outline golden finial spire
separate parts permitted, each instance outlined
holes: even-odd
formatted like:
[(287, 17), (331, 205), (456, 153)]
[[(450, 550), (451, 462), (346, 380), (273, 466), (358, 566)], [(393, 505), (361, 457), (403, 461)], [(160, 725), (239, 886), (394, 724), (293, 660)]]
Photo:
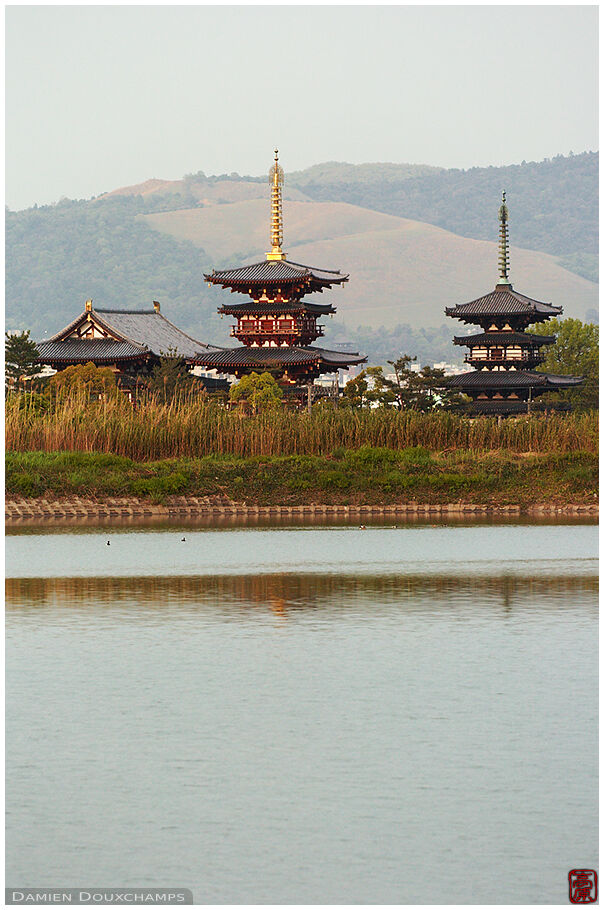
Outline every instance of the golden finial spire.
[(508, 211), (506, 203), (506, 193), (504, 189), (502, 193), (502, 203), (499, 210), (500, 231), (499, 250), (499, 273), (500, 277), (497, 285), (510, 285), (509, 274), (509, 248), (508, 225)]
[(267, 253), (267, 260), (283, 260), (286, 258), (281, 247), (283, 239), (282, 196), (282, 192), (281, 188), (284, 182), (284, 173), (282, 168), (278, 162), (278, 150), (275, 148), (275, 153), (274, 163), (269, 171), (269, 182), (271, 186), (271, 252)]

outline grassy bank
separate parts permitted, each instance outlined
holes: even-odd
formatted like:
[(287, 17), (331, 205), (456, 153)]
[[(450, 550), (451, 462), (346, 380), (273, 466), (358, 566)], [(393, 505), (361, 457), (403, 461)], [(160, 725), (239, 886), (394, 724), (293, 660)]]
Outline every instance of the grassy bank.
[(46, 497), (92, 496), (96, 498), (130, 496), (161, 502), (170, 496), (225, 496), (236, 501), (259, 505), (288, 505), (314, 503), (380, 504), (398, 502), (446, 503), (461, 500), (477, 503), (528, 505), (534, 503), (579, 504), (596, 502), (598, 463), (595, 454), (588, 452), (520, 455), (508, 452), (431, 452), (419, 446), (399, 449), (364, 447), (355, 450), (337, 449), (329, 456), (255, 456), (242, 458), (230, 455), (170, 459), (148, 462), (134, 461), (122, 456), (73, 452), (51, 453), (7, 453), (6, 486), (7, 496)]
[(258, 456), (311, 455), (328, 456), (339, 448), (357, 449), (363, 446), (386, 447), (396, 450), (420, 446), (432, 451), (454, 450), (550, 453), (593, 452), (597, 451), (598, 431), (597, 414), (537, 416), (499, 421), (495, 418), (470, 419), (447, 413), (421, 413), (388, 409), (364, 410), (316, 408), (310, 414), (280, 410), (249, 417), (202, 399), (182, 400), (165, 405), (155, 401), (145, 403), (135, 410), (124, 399), (90, 402), (83, 394), (64, 401), (47, 401), (38, 396), (10, 395), (6, 403), (6, 450), (17, 452), (40, 451), (74, 451), (116, 454), (139, 461), (212, 455)]

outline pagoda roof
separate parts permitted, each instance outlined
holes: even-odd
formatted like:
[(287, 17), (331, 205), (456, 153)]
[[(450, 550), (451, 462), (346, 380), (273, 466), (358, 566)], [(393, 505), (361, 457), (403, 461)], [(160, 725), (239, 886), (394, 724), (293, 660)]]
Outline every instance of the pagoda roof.
[(517, 388), (536, 388), (559, 389), (578, 385), (583, 381), (583, 377), (563, 376), (533, 371), (501, 370), (475, 370), (447, 378), (447, 387), (465, 390)]
[[(356, 352), (350, 352), (334, 351), (327, 349), (318, 348), (317, 350), (320, 352), (322, 361), (326, 363), (335, 365), (340, 364), (348, 366), (355, 365), (366, 362), (367, 357)], [(314, 348), (308, 348), (311, 350)]]
[(548, 382), (548, 385), (560, 389), (577, 386), (584, 382), (585, 377), (581, 376), (577, 377), (576, 376), (553, 374), (546, 374)]
[(546, 345), (555, 343), (557, 336), (544, 336), (523, 332), (511, 332), (486, 332), (464, 336), (455, 336), (453, 339), (454, 344), (471, 347), (475, 345), (504, 344), (529, 344)]
[(467, 303), (445, 308), (446, 315), (458, 318), (490, 316), (530, 316), (535, 322), (560, 315), (564, 308), (530, 298), (514, 290), (512, 285), (497, 285), (493, 291), (481, 297)]
[[(189, 358), (201, 350), (220, 350), (220, 348), (203, 343), (184, 332), (168, 320), (157, 310), (96, 309), (91, 307), (82, 313), (66, 327), (46, 341), (38, 344), (39, 351), (44, 350), (44, 357), (48, 357), (50, 351), (58, 353), (57, 345), (63, 346), (69, 343), (73, 352), (90, 360), (96, 360), (95, 352), (108, 358), (111, 350), (109, 345), (101, 346), (103, 342), (120, 342), (125, 346), (112, 348), (114, 360), (121, 351), (120, 359), (126, 359), (148, 353), (160, 356), (174, 350), (178, 355)], [(92, 322), (109, 335), (109, 339), (70, 339), (69, 337), (80, 325), (87, 322)], [(52, 348), (46, 348), (50, 343), (54, 343)], [(80, 348), (73, 345), (83, 345), (80, 354)]]
[(356, 352), (340, 352), (310, 346), (304, 347), (291, 346), (273, 347), (260, 347), (242, 346), (237, 348), (199, 353), (191, 360), (197, 364), (228, 372), (230, 367), (243, 368), (261, 367), (266, 368), (295, 365), (326, 363), (336, 368), (359, 364), (367, 359)]
[(264, 287), (298, 285), (306, 287), (308, 292), (322, 290), (336, 284), (342, 284), (348, 280), (349, 274), (338, 271), (320, 269), (283, 259), (266, 260), (232, 269), (213, 271), (209, 274), (204, 274), (204, 278), (209, 282), (245, 292), (251, 287)]
[(272, 314), (279, 315), (308, 313), (312, 315), (327, 315), (336, 311), (332, 304), (321, 304), (310, 302), (302, 302), (297, 299), (290, 302), (248, 301), (243, 303), (225, 304), (219, 308), (219, 312), (229, 315), (243, 316), (248, 313), (252, 315)]
[(568, 411), (572, 409), (570, 403), (564, 402), (547, 403), (534, 401), (530, 404), (525, 400), (509, 399), (476, 399), (463, 407), (463, 413), (482, 415), (498, 415), (527, 414), (533, 412), (542, 412), (550, 409), (557, 411)]

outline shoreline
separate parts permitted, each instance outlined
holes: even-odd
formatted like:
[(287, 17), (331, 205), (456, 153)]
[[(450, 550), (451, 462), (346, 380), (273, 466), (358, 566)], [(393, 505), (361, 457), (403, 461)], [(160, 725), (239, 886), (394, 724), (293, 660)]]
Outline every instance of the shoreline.
[(599, 514), (599, 503), (579, 504), (537, 503), (522, 505), (480, 504), (462, 501), (442, 504), (416, 502), (383, 504), (321, 504), (256, 506), (219, 497), (168, 497), (165, 502), (159, 504), (132, 497), (96, 500), (74, 497), (56, 499), (36, 498), (29, 499), (13, 497), (5, 500), (5, 523), (9, 528), (30, 523), (51, 523), (67, 521), (75, 524), (118, 520), (231, 519), (246, 520), (263, 518), (287, 519), (368, 518), (385, 517), (418, 518), (427, 517), (468, 518), (488, 516), (515, 517), (574, 517), (597, 518)]

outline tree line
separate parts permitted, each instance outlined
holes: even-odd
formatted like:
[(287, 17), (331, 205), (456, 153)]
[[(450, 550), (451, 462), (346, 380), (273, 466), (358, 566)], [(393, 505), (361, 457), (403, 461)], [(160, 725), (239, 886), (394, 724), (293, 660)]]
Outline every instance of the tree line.
[[(370, 366), (346, 383), (340, 400), (342, 405), (357, 409), (382, 407), (423, 412), (450, 408), (460, 402), (459, 394), (447, 389), (444, 370), (426, 364), (419, 370), (411, 369), (417, 362), (417, 356), (403, 354), (387, 362), (389, 372), (382, 366)], [(598, 408), (599, 382), (599, 327), (570, 317), (539, 324), (530, 328), (531, 333), (544, 336), (556, 334), (556, 343), (544, 348), (544, 361), (537, 369), (542, 372), (584, 377), (584, 385), (560, 392), (551, 392), (541, 397), (542, 401), (569, 401), (575, 410), (582, 411)], [(190, 372), (185, 360), (169, 350), (154, 367), (149, 376), (140, 380), (140, 388), (167, 402), (183, 394), (204, 393), (203, 383)], [(42, 391), (48, 388), (64, 395), (78, 388), (94, 394), (115, 395), (118, 391), (115, 374), (110, 368), (98, 368), (91, 363), (66, 368), (46, 380), (37, 380), (35, 387)], [(249, 408), (254, 412), (282, 407), (285, 399), (283, 389), (269, 372), (250, 374), (231, 386), (229, 396), (231, 402)], [(7, 383), (14, 387), (24, 387), (39, 374), (38, 350), (28, 331), (5, 335), (5, 366)]]

